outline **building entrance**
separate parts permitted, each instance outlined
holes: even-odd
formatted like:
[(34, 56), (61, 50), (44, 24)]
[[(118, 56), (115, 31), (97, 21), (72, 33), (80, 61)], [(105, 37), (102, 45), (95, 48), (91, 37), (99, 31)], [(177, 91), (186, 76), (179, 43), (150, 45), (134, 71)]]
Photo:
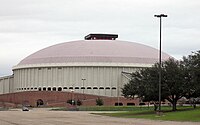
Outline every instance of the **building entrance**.
[(38, 99), (37, 102), (37, 107), (43, 106), (44, 104), (43, 100), (42, 99)]

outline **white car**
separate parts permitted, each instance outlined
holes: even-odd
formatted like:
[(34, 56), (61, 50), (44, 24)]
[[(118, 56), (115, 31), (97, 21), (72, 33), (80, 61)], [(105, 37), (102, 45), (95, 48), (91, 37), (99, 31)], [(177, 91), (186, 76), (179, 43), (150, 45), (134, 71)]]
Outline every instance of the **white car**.
[(23, 106), (22, 109), (22, 111), (29, 111), (29, 108), (25, 106)]

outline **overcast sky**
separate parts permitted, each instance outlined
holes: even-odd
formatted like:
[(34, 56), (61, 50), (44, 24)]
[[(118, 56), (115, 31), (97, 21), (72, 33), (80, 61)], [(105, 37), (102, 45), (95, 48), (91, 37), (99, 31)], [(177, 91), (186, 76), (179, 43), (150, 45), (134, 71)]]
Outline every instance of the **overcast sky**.
[(23, 59), (29, 55), (45, 47), (59, 43), (76, 40), (82, 40), (84, 36), (90, 33), (114, 33), (119, 35), (119, 40), (131, 41), (141, 43), (158, 49), (159, 35), (159, 19), (154, 17), (154, 14), (159, 14), (163, 13), (168, 15), (168, 17), (163, 19), (163, 47), (162, 45), (163, 51), (180, 60), (182, 56), (187, 56), (193, 51), (200, 50), (200, 0), (0, 0), (0, 76), (8, 75), (12, 74), (12, 66), (16, 65)]

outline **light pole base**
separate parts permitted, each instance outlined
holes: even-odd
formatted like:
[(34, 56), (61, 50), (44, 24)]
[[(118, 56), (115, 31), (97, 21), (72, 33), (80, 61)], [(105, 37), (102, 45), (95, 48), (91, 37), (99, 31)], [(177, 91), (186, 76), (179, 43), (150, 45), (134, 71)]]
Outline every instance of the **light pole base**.
[(158, 111), (155, 113), (159, 116), (163, 116), (164, 115), (162, 111)]
[(79, 111), (79, 108), (76, 106), (74, 105), (72, 105), (66, 108), (68, 109), (66, 110), (71, 111)]

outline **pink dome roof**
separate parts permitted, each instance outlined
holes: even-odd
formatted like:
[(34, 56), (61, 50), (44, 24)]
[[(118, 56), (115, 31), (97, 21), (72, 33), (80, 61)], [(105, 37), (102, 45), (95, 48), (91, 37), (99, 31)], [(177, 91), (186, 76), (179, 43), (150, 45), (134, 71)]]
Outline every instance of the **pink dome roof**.
[[(18, 65), (36, 64), (53, 63), (58, 63), (77, 62), (106, 62), (127, 63), (141, 63), (152, 64), (158, 61), (158, 50), (154, 48), (144, 45), (133, 42), (122, 41), (118, 40), (79, 40), (81, 41), (64, 42), (66, 43), (57, 44), (43, 49), (32, 54), (21, 61)], [(170, 56), (164, 53), (162, 53), (162, 59), (168, 59)]]

